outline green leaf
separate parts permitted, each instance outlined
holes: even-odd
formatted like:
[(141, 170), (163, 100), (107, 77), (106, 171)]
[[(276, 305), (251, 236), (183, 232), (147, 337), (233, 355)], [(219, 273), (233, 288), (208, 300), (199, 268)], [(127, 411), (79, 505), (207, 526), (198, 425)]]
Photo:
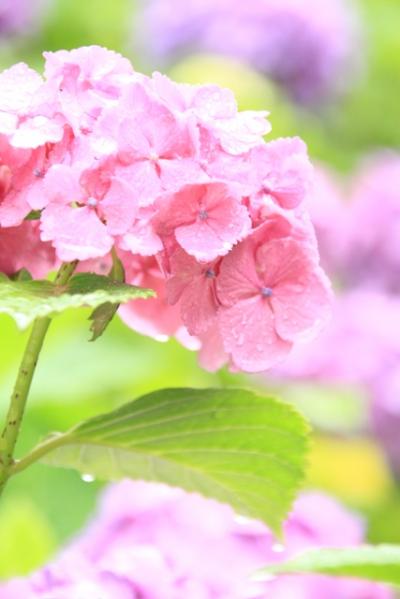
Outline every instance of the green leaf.
[(6, 313), (13, 317), (21, 328), (28, 326), (35, 318), (47, 316), (71, 308), (86, 306), (95, 308), (107, 302), (121, 303), (140, 298), (148, 298), (155, 295), (153, 291), (113, 281), (108, 277), (90, 273), (80, 273), (73, 276), (65, 286), (58, 286), (54, 282), (41, 280), (21, 280), (13, 281), (0, 274), (0, 313)]
[[(90, 330), (93, 334), (90, 341), (94, 341), (102, 335), (114, 317), (121, 303), (114, 303), (108, 302), (97, 307), (92, 313), (89, 318), (92, 322)], [(125, 272), (124, 267), (121, 261), (118, 257), (114, 249), (113, 248), (112, 257), (113, 262), (109, 276), (114, 282), (125, 283)]]
[(15, 281), (28, 281), (32, 280), (32, 277), (28, 270), (24, 268), (22, 268), (13, 275), (10, 278)]
[(241, 514), (264, 520), (274, 531), (279, 533), (281, 524), (303, 479), (308, 442), (308, 426), (300, 415), (290, 406), (274, 399), (260, 396), (246, 390), (218, 389), (181, 389), (154, 391), (116, 410), (84, 422), (63, 435), (56, 436), (45, 442), (26, 458), (27, 464), (44, 456), (47, 464), (75, 469), (102, 479), (117, 479), (124, 477), (163, 482), (205, 495), (230, 504)]
[(393, 584), (400, 585), (400, 545), (385, 545), (369, 546), (365, 545), (356, 547), (310, 550), (284, 562), (273, 564), (268, 566), (255, 575), (256, 579), (262, 579), (264, 575), (308, 573), (326, 574), (334, 576), (353, 577)]
[(102, 335), (108, 326), (110, 324), (118, 309), (120, 304), (115, 304), (108, 302), (97, 307), (91, 314), (89, 318), (92, 322), (90, 329), (92, 336), (90, 341), (94, 341)]
[(41, 216), (41, 210), (32, 210), (25, 218), (24, 220), (29, 221), (35, 220), (39, 220)]

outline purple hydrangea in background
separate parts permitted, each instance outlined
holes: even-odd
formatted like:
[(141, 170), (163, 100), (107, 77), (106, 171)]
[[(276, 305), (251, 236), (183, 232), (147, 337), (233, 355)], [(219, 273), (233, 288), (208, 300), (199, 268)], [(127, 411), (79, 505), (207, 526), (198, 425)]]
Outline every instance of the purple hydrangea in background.
[(42, 9), (43, 0), (0, 0), (0, 39), (4, 36), (26, 33), (29, 29), (36, 20), (38, 11)]
[(284, 576), (262, 582), (252, 581), (250, 577), (255, 570), (269, 562), (278, 561), (310, 547), (355, 545), (363, 541), (363, 525), (359, 518), (342, 508), (337, 502), (322, 494), (308, 493), (298, 499), (293, 512), (285, 526), (285, 546), (279, 545), (266, 527), (259, 522), (235, 515), (229, 507), (196, 495), (162, 485), (128, 481), (109, 487), (102, 501), (98, 517), (77, 540), (52, 563), (27, 579), (16, 579), (0, 587), (0, 599), (291, 599), (392, 599), (390, 589), (368, 582), (315, 576), (293, 577)]
[(332, 383), (358, 384), (367, 387), (372, 386), (388, 369), (400, 364), (400, 298), (379, 291), (359, 288), (356, 288), (337, 294), (330, 323), (315, 341), (297, 347), (274, 373), (280, 380), (309, 380)]
[(190, 53), (201, 52), (218, 53), (247, 63), (283, 86), (291, 97), (299, 103), (312, 104), (321, 102), (348, 83), (349, 75), (359, 61), (359, 28), (354, 7), (349, 0), (142, 0), (143, 10), (137, 17), (135, 37), (157, 65), (165, 66)]
[(318, 381), (323, 384), (350, 384), (358, 386), (370, 403), (371, 429), (382, 444), (394, 475), (400, 480), (400, 438), (398, 433), (400, 425), (400, 166), (400, 154), (388, 151), (369, 156), (358, 171), (352, 178), (348, 201), (344, 200), (344, 187), (321, 169), (318, 174), (316, 187), (308, 199), (308, 208), (317, 234), (322, 263), (332, 279), (339, 282), (332, 320), (328, 326), (314, 342), (295, 349), (280, 367), (272, 375), (281, 382), (289, 380)]
[(371, 386), (370, 391), (372, 396), (371, 417), (372, 429), (384, 448), (391, 468), (397, 480), (400, 480), (400, 437), (399, 433), (400, 427), (400, 361), (383, 371), (381, 376), (377, 378)]
[(354, 192), (349, 205), (350, 209), (347, 224), (348, 228), (346, 250), (344, 258), (343, 271), (348, 283), (378, 288), (398, 294), (400, 290), (400, 154), (393, 152), (381, 153), (366, 160), (354, 183)]

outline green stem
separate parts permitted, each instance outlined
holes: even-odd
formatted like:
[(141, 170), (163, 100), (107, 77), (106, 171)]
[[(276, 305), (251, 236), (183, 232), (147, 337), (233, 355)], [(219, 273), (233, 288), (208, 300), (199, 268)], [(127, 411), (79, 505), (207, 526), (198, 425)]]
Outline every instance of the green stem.
[(9, 470), (9, 477), (21, 472), (31, 465), (35, 463), (52, 450), (68, 443), (68, 435), (61, 433), (55, 434), (38, 445), (27, 455), (21, 459), (14, 461)]
[[(44, 339), (51, 321), (51, 317), (43, 317), (35, 320), (20, 366), (14, 388), (11, 397), (4, 428), (0, 438), (0, 496), (3, 491), (9, 477), (9, 472), (13, 465), (14, 461), (14, 451), (19, 434), (25, 408), (33, 377)], [(62, 265), (55, 280), (56, 285), (65, 285), (76, 268), (77, 262), (67, 263)]]

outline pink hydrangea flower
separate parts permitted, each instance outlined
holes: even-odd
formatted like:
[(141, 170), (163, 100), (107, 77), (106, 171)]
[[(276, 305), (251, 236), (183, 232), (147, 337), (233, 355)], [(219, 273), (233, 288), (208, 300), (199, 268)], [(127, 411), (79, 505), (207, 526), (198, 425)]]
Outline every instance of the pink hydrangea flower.
[(265, 225), (266, 235), (261, 229), (237, 247), (222, 261), (217, 282), (217, 293), (222, 305), (219, 315), (219, 325), (225, 349), (231, 354), (234, 364), (240, 369), (248, 371), (259, 371), (268, 369), (275, 363), (281, 361), (289, 352), (295, 341), (313, 333), (325, 323), (330, 314), (329, 307), (329, 287), (321, 270), (316, 267), (314, 250), (301, 241), (291, 237), (274, 237)]
[(43, 242), (40, 238), (38, 226), (37, 222), (25, 222), (18, 227), (0, 228), (0, 272), (8, 275), (12, 275), (24, 268), (28, 270), (34, 278), (39, 278), (45, 277), (49, 271), (55, 268), (56, 264), (55, 252), (51, 245)]
[[(129, 303), (120, 309), (122, 319), (135, 330), (162, 340), (173, 334), (188, 347), (201, 349), (201, 362), (214, 369), (228, 361), (233, 369), (257, 370), (267, 368), (283, 357), (304, 334), (316, 334), (329, 308), (330, 291), (318, 264), (315, 238), (305, 207), (312, 185), (312, 170), (304, 143), (296, 138), (265, 142), (263, 136), (271, 131), (266, 112), (239, 111), (233, 93), (213, 85), (180, 85), (157, 73), (150, 77), (135, 72), (129, 61), (114, 52), (96, 46), (46, 54), (45, 78), (21, 63), (0, 75), (0, 228), (19, 227), (32, 210), (38, 211), (40, 241), (53, 248), (57, 261), (79, 260), (95, 270), (97, 261), (108, 263), (113, 247), (124, 263), (128, 282), (156, 289), (158, 297)], [(242, 343), (237, 317), (240, 312), (254, 322), (253, 306), (260, 320), (258, 337), (254, 327), (244, 327)], [(246, 283), (235, 278), (237, 270), (253, 273)], [(284, 263), (293, 265), (284, 274)]]
[(366, 599), (391, 599), (393, 595), (388, 588), (369, 582), (313, 576), (295, 577), (280, 576), (271, 581), (253, 582), (250, 578), (254, 571), (270, 562), (280, 561), (309, 548), (356, 545), (363, 541), (363, 525), (359, 517), (349, 512), (329, 497), (318, 493), (307, 493), (297, 500), (293, 512), (286, 522), (284, 545), (280, 545), (266, 526), (259, 522), (238, 516), (226, 505), (162, 485), (124, 481), (108, 490), (102, 500), (98, 515), (83, 534), (52, 563), (25, 580), (17, 579), (0, 586), (1, 599), (84, 599), (191, 599), (287, 599), (292, 596), (298, 599)]
[(241, 202), (240, 195), (231, 187), (218, 183), (213, 183), (183, 187), (179, 193), (164, 199), (156, 219), (156, 230), (161, 235), (173, 232), (178, 243), (186, 252), (201, 262), (211, 261), (222, 255), (226, 255), (236, 243), (245, 237), (251, 231), (251, 220), (247, 209)]

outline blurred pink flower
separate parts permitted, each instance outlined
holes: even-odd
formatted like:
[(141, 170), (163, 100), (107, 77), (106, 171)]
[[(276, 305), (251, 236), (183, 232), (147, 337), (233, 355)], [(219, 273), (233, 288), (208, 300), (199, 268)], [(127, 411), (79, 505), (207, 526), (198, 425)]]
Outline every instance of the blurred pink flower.
[(238, 516), (227, 506), (199, 496), (165, 486), (140, 482), (125, 481), (108, 489), (102, 501), (98, 516), (81, 536), (52, 563), (26, 580), (13, 580), (0, 587), (1, 599), (129, 599), (251, 599), (270, 599), (295, 597), (301, 599), (391, 599), (391, 591), (377, 584), (360, 581), (311, 576), (291, 577), (280, 576), (270, 581), (253, 583), (250, 577), (255, 570), (270, 562), (276, 562), (312, 547), (357, 545), (363, 541), (363, 526), (359, 518), (328, 497), (318, 493), (307, 493), (298, 499), (293, 512), (285, 524), (285, 546), (278, 544), (266, 526), (259, 522)]

